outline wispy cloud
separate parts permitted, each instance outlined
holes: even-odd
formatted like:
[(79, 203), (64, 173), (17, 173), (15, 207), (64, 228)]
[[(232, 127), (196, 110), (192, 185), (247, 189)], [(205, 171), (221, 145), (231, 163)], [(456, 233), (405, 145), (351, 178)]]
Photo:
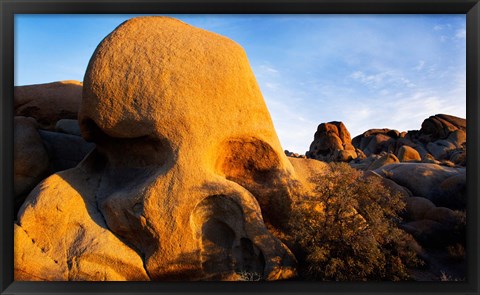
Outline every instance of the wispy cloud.
[(277, 74), (280, 72), (276, 69), (270, 66), (264, 65), (262, 65), (259, 67), (260, 71), (268, 73)]
[(423, 60), (419, 61), (418, 63), (414, 68), (414, 70), (419, 71), (423, 70), (425, 66), (426, 62)]
[(458, 39), (466, 39), (466, 29), (464, 28), (457, 30), (455, 34), (455, 37)]
[(445, 23), (447, 24), (438, 24), (433, 27), (433, 30), (436, 31), (441, 31), (447, 29), (449, 29), (453, 26), (449, 23)]

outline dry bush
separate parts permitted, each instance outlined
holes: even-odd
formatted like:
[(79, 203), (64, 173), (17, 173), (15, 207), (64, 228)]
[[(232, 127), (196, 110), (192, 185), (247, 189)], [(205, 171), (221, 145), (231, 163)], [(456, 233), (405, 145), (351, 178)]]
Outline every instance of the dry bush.
[(306, 279), (319, 280), (352, 281), (377, 280), (402, 280), (409, 279), (406, 267), (422, 264), (417, 257), (415, 249), (418, 245), (410, 235), (399, 229), (397, 225), (401, 220), (398, 214), (405, 208), (405, 203), (399, 195), (395, 195), (382, 185), (380, 178), (368, 177), (363, 177), (363, 173), (350, 167), (345, 163), (330, 163), (331, 172), (321, 176), (313, 176), (312, 181), (317, 185), (312, 194), (296, 201), (293, 207), (289, 225), (289, 230), (295, 242), (295, 251), (299, 260), (301, 276)]

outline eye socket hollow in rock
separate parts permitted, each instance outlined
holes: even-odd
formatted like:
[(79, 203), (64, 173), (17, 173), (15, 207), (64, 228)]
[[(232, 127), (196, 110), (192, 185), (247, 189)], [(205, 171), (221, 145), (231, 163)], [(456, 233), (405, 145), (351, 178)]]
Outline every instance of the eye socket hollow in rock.
[(96, 143), (98, 149), (101, 154), (106, 156), (110, 164), (118, 167), (139, 168), (153, 166), (159, 167), (164, 166), (170, 166), (165, 168), (169, 168), (175, 161), (176, 156), (168, 140), (164, 138), (145, 135), (140, 137), (130, 138), (122, 138), (112, 137), (101, 130), (93, 120), (87, 118), (82, 121), (82, 133), (84, 137)]
[(256, 138), (250, 137), (245, 138), (240, 138), (230, 139), (226, 141), (218, 148), (216, 168), (219, 173), (225, 175), (226, 179), (230, 180), (240, 185), (248, 190), (257, 200), (262, 210), (262, 215), (265, 221), (277, 225), (282, 225), (290, 209), (291, 203), (289, 184), (290, 175), (282, 167), (279, 156), (269, 144)]
[(246, 138), (244, 139), (232, 139), (227, 141), (219, 150), (219, 155), (217, 164), (218, 170), (225, 174), (226, 178), (242, 184), (255, 183), (267, 183), (271, 180), (276, 169), (280, 163), (278, 156), (270, 145), (260, 140), (253, 138)]

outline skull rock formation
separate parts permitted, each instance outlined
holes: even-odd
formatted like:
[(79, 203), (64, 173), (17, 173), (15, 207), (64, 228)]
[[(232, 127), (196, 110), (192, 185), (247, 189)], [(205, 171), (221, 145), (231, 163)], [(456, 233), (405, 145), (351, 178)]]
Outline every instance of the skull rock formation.
[[(30, 195), (19, 214), (19, 239), (27, 235), (49, 257), (54, 257), (59, 265), (58, 279), (133, 279), (132, 273), (137, 273), (136, 279), (145, 279), (144, 272), (151, 280), (190, 279), (235, 279), (237, 273), (245, 271), (259, 274), (268, 280), (289, 278), (295, 274), (295, 258), (287, 247), (268, 231), (263, 221), (280, 227), (298, 185), (293, 167), (283, 152), (264, 101), (244, 51), (238, 44), (222, 36), (193, 27), (174, 19), (163, 17), (142, 17), (129, 20), (118, 27), (99, 44), (90, 61), (84, 78), (83, 99), (79, 113), (80, 128), (84, 138), (96, 144), (96, 149), (77, 167), (54, 175), (42, 182)], [(45, 278), (55, 276), (17, 263), (16, 268), (20, 273)], [(52, 216), (39, 206), (58, 208), (75, 205), (78, 210), (55, 210), (57, 226), (50, 226)], [(27, 261), (29, 253), (36, 253), (27, 246), (16, 247), (16, 255)], [(108, 265), (109, 276), (100, 277), (90, 273), (97, 271), (96, 264)], [(83, 259), (94, 266), (72, 269), (73, 264)], [(105, 262), (96, 256), (100, 253), (109, 259)], [(122, 260), (121, 250), (131, 255)], [(135, 272), (143, 264), (145, 271)], [(86, 246), (95, 241), (94, 249)], [(68, 187), (63, 193), (57, 187)], [(76, 218), (67, 218), (73, 211)], [(48, 235), (43, 234), (47, 225)]]

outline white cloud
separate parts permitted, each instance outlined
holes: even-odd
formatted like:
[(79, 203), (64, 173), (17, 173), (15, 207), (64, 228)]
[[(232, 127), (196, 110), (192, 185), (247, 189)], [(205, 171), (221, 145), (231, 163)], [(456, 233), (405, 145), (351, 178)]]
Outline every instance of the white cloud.
[(447, 23), (448, 24), (436, 25), (433, 27), (433, 30), (438, 31), (447, 30), (445, 29), (449, 29), (453, 26), (451, 24)]
[(270, 89), (275, 90), (278, 88), (278, 84), (266, 82), (265, 85), (266, 87)]
[(278, 74), (279, 72), (278, 70), (270, 66), (266, 65), (260, 65), (258, 68), (259, 72), (261, 73), (274, 74)]
[(411, 88), (417, 86), (411, 80), (405, 77), (403, 73), (398, 70), (388, 70), (381, 72), (367, 75), (362, 71), (356, 71), (350, 74), (349, 78), (351, 78), (374, 90), (381, 88), (383, 89), (380, 92), (380, 93), (388, 91), (383, 87), (386, 87), (390, 89), (396, 87), (407, 87)]
[(390, 75), (389, 74), (388, 72), (379, 73), (370, 75), (368, 75), (361, 71), (356, 71), (350, 75), (350, 77), (368, 86), (376, 87), (383, 82), (386, 77)]
[(466, 29), (464, 28), (457, 30), (455, 34), (455, 37), (458, 39), (466, 39)]

